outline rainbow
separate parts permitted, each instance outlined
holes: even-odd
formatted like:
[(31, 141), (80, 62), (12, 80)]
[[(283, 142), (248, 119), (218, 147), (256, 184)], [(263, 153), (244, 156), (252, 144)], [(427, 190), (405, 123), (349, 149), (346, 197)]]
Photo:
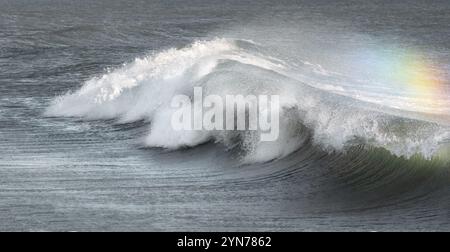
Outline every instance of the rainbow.
[(418, 97), (427, 97), (432, 98), (439, 97), (446, 88), (444, 84), (438, 76), (438, 72), (436, 68), (421, 55), (416, 53), (409, 53), (398, 56), (394, 63), (392, 70), (393, 71), (391, 77), (393, 81), (399, 85), (401, 85), (411, 94)]
[(416, 108), (422, 108), (421, 110), (425, 112), (437, 112), (443, 109), (448, 109), (449, 101), (449, 84), (444, 80), (443, 75), (437, 64), (424, 54), (418, 51), (392, 47), (390, 48), (373, 48), (357, 53), (358, 63), (356, 67), (356, 71), (361, 71), (372, 85), (376, 85), (385, 90), (389, 90), (389, 94), (401, 99), (409, 101), (411, 106), (414, 103)]

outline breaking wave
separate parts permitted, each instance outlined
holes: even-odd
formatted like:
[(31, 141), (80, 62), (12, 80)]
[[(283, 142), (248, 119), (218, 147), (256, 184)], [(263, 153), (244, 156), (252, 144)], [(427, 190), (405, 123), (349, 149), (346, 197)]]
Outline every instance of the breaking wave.
[[(212, 141), (242, 153), (243, 162), (264, 162), (285, 157), (307, 144), (326, 152), (346, 152), (357, 146), (368, 148), (382, 148), (396, 156), (408, 158), (419, 156), (425, 159), (441, 158), (447, 156), (450, 133), (446, 111), (436, 114), (430, 113), (431, 107), (424, 106), (407, 97), (389, 93), (383, 94), (366, 90), (351, 88), (352, 78), (328, 71), (321, 66), (307, 61), (300, 61), (295, 64), (279, 55), (271, 55), (270, 50), (252, 41), (220, 38), (206, 41), (198, 41), (182, 49), (172, 48), (161, 52), (136, 59), (132, 62), (86, 81), (80, 89), (55, 98), (45, 112), (45, 116), (60, 117), (75, 117), (90, 120), (115, 119), (119, 124), (144, 120), (151, 123), (143, 142), (145, 146), (172, 149), (191, 147)], [(170, 125), (173, 108), (169, 105), (173, 96), (181, 94), (192, 96), (193, 87), (203, 87), (204, 93), (222, 96), (236, 94), (247, 95), (271, 94), (280, 96), (281, 115), (280, 120), (280, 134), (278, 140), (273, 142), (261, 142), (256, 131), (174, 131)]]

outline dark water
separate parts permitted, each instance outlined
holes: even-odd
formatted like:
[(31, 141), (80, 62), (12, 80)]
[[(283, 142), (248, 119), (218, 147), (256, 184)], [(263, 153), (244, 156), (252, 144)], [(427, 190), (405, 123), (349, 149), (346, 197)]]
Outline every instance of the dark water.
[[(347, 230), (450, 230), (450, 178), (447, 145), (449, 141), (448, 76), (450, 69), (450, 5), (448, 1), (280, 1), (117, 1), (10, 1), (0, 0), (0, 230), (117, 230), (246, 231)], [(202, 66), (204, 57), (217, 57), (224, 63), (200, 81), (210, 86), (255, 87), (261, 83), (276, 84), (282, 91), (295, 85), (294, 92), (314, 100), (313, 107), (300, 107), (300, 125), (293, 138), (289, 133), (276, 144), (285, 155), (270, 153), (276, 159), (269, 162), (243, 162), (247, 154), (217, 140), (217, 136), (190, 144), (196, 147), (171, 150), (155, 147), (147, 139), (151, 125), (159, 125), (153, 114), (164, 115), (164, 111), (140, 105), (163, 99), (170, 83), (161, 81), (161, 89), (153, 87), (156, 77), (138, 78), (140, 74)], [(384, 59), (406, 54), (419, 55), (428, 65), (440, 87), (439, 95), (428, 97), (416, 96), (421, 92), (392, 88), (383, 78), (374, 74), (376, 66), (387, 64)], [(98, 104), (93, 102), (99, 93), (74, 94), (59, 103), (55, 98), (69, 91), (76, 92), (86, 81), (112, 89), (131, 79), (137, 81), (138, 87), (125, 88), (116, 100)], [(263, 66), (273, 58), (281, 59), (289, 68), (281, 73)], [(152, 133), (173, 144), (171, 136), (152, 128)], [(298, 139), (303, 141), (293, 149), (286, 148), (288, 139)], [(191, 79), (183, 75), (177, 83), (190, 83)], [(325, 124), (319, 120), (326, 111), (330, 117)], [(367, 64), (368, 50), (377, 56)], [(149, 55), (149, 62), (132, 62)], [(309, 65), (320, 66), (320, 71), (309, 70)], [(349, 145), (353, 138), (365, 140)], [(188, 46), (195, 41), (203, 41), (196, 46)], [(373, 125), (381, 125), (374, 134)]]

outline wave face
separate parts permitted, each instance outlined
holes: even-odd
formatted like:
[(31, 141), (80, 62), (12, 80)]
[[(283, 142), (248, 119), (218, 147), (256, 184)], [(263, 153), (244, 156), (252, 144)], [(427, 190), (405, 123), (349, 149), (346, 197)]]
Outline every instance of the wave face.
[[(396, 91), (379, 85), (374, 87), (361, 84), (361, 80), (325, 69), (321, 65), (302, 60), (293, 61), (278, 54), (271, 54), (269, 49), (252, 41), (220, 38), (206, 41), (198, 41), (182, 49), (173, 48), (151, 55), (136, 59), (132, 62), (86, 81), (80, 89), (55, 98), (45, 112), (46, 116), (75, 117), (91, 120), (115, 119), (117, 123), (126, 123), (144, 120), (150, 122), (150, 128), (143, 139), (144, 146), (174, 149), (191, 147), (211, 141), (224, 145), (229, 149), (238, 149), (245, 163), (262, 162), (285, 157), (307, 144), (327, 152), (345, 152), (357, 146), (368, 148), (382, 148), (397, 156), (409, 158), (416, 155), (426, 159), (445, 158), (450, 137), (448, 119), (448, 96), (436, 97), (426, 92), (420, 97), (406, 90)], [(275, 94), (280, 96), (281, 117), (280, 122), (280, 136), (276, 142), (261, 142), (254, 131), (174, 131), (170, 124), (174, 109), (169, 105), (173, 96), (181, 94), (192, 96), (194, 87), (203, 87), (204, 93), (222, 96), (236, 94), (246, 95)]]

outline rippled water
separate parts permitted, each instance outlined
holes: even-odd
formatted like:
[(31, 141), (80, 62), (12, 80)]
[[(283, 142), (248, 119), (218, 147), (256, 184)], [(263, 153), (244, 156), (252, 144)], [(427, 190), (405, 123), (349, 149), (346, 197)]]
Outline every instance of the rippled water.
[[(360, 230), (450, 230), (449, 158), (449, 140), (450, 4), (446, 1), (412, 1), (393, 3), (389, 1), (284, 1), (279, 3), (243, 1), (142, 1), (131, 3), (124, 1), (1, 1), (0, 29), (0, 230), (148, 230), (217, 231)], [(222, 95), (233, 93), (269, 93), (282, 95), (281, 135), (277, 142), (262, 144), (246, 133), (200, 132), (172, 132), (167, 121), (171, 112), (166, 105), (174, 94), (191, 92), (193, 86), (202, 86), (207, 92)]]

